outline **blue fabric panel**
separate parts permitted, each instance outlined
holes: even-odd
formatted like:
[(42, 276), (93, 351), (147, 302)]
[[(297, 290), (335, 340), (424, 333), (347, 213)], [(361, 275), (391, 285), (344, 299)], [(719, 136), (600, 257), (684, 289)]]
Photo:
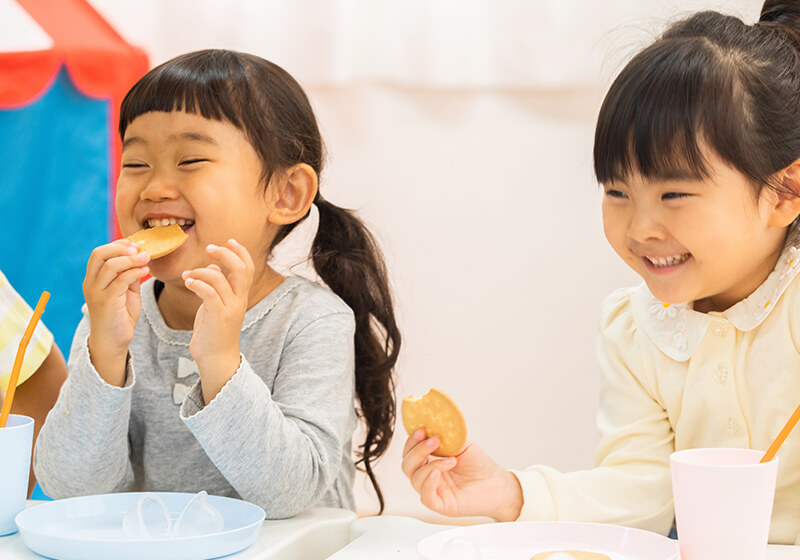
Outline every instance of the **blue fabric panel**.
[(47, 290), (52, 294), (42, 319), (52, 332), (63, 353), (67, 356), (83, 302), (82, 284), (88, 258), (93, 248), (109, 241), (111, 228), (109, 224), (110, 176), (110, 101), (87, 98), (74, 87), (66, 71), (62, 69), (51, 88), (32, 104), (18, 109), (0, 111), (0, 222), (2, 229), (0, 240), (0, 268), (29, 305), (35, 306), (42, 291)]

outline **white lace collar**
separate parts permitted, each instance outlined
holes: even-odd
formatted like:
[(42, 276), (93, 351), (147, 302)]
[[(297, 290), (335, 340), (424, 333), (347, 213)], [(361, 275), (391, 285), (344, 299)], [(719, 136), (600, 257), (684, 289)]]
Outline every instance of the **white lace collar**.
[(675, 304), (663, 304), (652, 295), (644, 283), (635, 292), (632, 299), (634, 317), (658, 348), (669, 357), (678, 361), (686, 361), (691, 357), (705, 335), (714, 315), (725, 317), (740, 331), (749, 331), (758, 326), (770, 313), (781, 296), (800, 270), (800, 250), (793, 245), (784, 250), (775, 267), (763, 284), (758, 287), (751, 295), (721, 313), (706, 314), (694, 311), (691, 303)]

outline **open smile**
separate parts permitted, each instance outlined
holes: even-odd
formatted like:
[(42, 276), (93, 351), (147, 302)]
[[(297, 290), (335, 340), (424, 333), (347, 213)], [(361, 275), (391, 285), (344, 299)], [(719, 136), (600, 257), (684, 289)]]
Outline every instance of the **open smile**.
[(688, 253), (687, 253), (668, 256), (643, 256), (642, 259), (649, 270), (660, 273), (669, 272), (678, 268), (690, 258), (691, 254)]

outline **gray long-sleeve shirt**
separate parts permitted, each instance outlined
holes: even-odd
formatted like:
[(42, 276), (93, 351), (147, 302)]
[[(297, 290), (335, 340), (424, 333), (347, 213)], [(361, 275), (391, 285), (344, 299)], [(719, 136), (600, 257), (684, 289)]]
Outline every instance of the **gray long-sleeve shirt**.
[(44, 492), (55, 498), (132, 490), (198, 492), (241, 498), (264, 507), (269, 519), (291, 516), (312, 506), (355, 508), (352, 489), (355, 469), (351, 454), (351, 438), (357, 423), (354, 402), (354, 319), (351, 309), (328, 289), (298, 277), (290, 277), (246, 313), (240, 339), (242, 362), (237, 372), (210, 403), (204, 406), (198, 375), (188, 347), (193, 332), (169, 329), (158, 309), (152, 279), (142, 285), (142, 310), (131, 345), (125, 387), (105, 384), (89, 360), (88, 349), (89, 322), (86, 310), (75, 334), (69, 358), (69, 376), (40, 433), (35, 448), (35, 471)]

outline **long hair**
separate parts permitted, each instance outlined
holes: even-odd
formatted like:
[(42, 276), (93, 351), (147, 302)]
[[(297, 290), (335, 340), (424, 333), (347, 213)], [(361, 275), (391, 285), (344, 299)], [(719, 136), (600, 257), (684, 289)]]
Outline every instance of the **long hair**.
[[(127, 127), (137, 116), (152, 111), (186, 111), (210, 119), (227, 121), (242, 130), (260, 157), (264, 171), (263, 184), (266, 189), (272, 176), (299, 163), (308, 164), (320, 176), (324, 163), (324, 146), (313, 110), (302, 87), (282, 68), (257, 56), (225, 50), (203, 50), (179, 56), (153, 69), (134, 85), (123, 100), (120, 113), (119, 132), (123, 137)], [(355, 318), (355, 380), (359, 415), (366, 425), (366, 435), (356, 464), (366, 472), (376, 492), (382, 513), (386, 505), (373, 469), (373, 464), (387, 449), (392, 437), (396, 413), (395, 388), (393, 374), (401, 343), (401, 336), (395, 320), (392, 298), (383, 257), (375, 240), (361, 220), (352, 212), (328, 202), (318, 192), (314, 201), (319, 211), (319, 227), (312, 244), (311, 255), (317, 274), (353, 311)], [(296, 223), (281, 228), (273, 243), (273, 247), (295, 227)]]
[(636, 55), (617, 76), (605, 98), (598, 116), (594, 147), (594, 167), (597, 180), (601, 183), (627, 179), (634, 172), (648, 179), (706, 178), (710, 173), (703, 149), (713, 150), (730, 166), (749, 178), (757, 192), (765, 186), (778, 190), (791, 191), (774, 181), (774, 174), (800, 157), (800, 59), (799, 55), (800, 2), (766, 0), (759, 23), (749, 26), (737, 18), (710, 11), (700, 12), (671, 26), (656, 41)]

